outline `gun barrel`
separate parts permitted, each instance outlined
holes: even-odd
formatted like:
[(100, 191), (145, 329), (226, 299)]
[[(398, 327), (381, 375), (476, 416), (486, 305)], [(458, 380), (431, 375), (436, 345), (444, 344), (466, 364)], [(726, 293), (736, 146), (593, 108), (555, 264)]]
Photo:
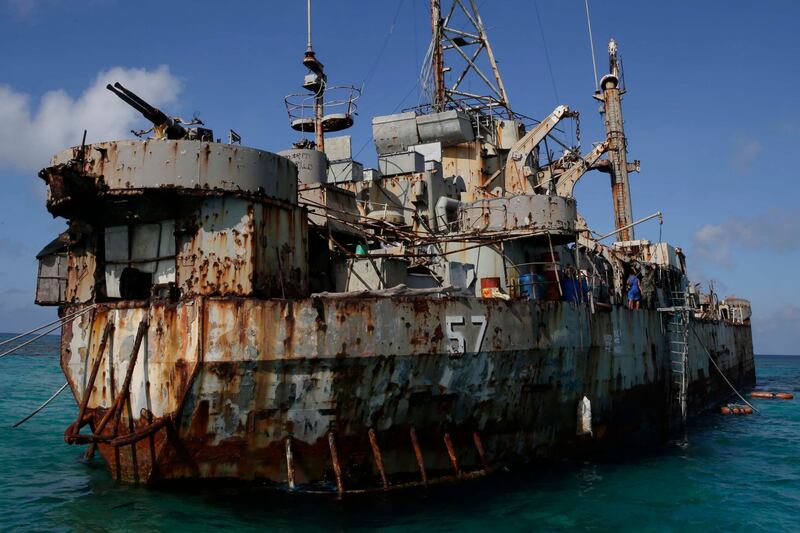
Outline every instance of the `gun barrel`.
[(152, 106), (140, 97), (117, 82), (113, 85), (107, 84), (106, 88), (117, 96), (130, 106), (141, 113), (144, 117), (154, 125), (155, 129), (156, 138), (177, 139), (181, 139), (186, 136), (187, 130), (181, 125), (179, 120), (173, 119), (157, 108)]
[(121, 83), (117, 82), (114, 85), (115, 88), (123, 92), (128, 97), (139, 104), (143, 108), (147, 109), (153, 118), (152, 122), (159, 124), (168, 122), (169, 117), (161, 111), (151, 105), (134, 93), (126, 88)]
[(106, 88), (117, 96), (125, 102), (130, 106), (141, 113), (144, 117), (154, 123), (152, 110), (148, 107), (143, 106), (138, 102), (129, 97), (128, 95), (117, 89), (110, 84), (108, 84)]

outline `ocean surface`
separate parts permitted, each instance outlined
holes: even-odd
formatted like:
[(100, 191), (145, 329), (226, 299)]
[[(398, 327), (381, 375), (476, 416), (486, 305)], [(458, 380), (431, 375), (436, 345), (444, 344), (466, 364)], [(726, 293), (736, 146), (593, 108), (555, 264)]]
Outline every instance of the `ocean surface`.
[[(686, 438), (654, 448), (624, 452), (621, 457), (559, 463), (551, 466), (497, 474), (483, 479), (425, 490), (343, 498), (308, 496), (255, 489), (211, 489), (155, 490), (117, 484), (109, 478), (99, 458), (89, 465), (78, 462), (82, 449), (64, 444), (62, 431), (75, 419), (77, 408), (68, 388), (45, 410), (15, 430), (12, 424), (32, 411), (64, 383), (57, 360), (57, 338), (48, 337), (0, 362), (0, 529), (19, 531), (209, 531), (229, 528), (244, 531), (258, 530), (385, 529), (401, 531), (561, 530), (700, 531), (800, 531), (800, 401), (753, 400), (761, 415), (725, 416), (713, 412), (698, 419), (689, 427)], [(800, 398), (800, 356), (757, 356), (758, 385), (772, 390), (790, 391)]]

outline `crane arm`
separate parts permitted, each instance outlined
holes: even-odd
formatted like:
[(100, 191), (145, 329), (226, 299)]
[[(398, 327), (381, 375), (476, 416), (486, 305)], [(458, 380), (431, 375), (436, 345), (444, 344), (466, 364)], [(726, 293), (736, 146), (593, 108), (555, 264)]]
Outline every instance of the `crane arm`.
[(506, 183), (507, 189), (525, 193), (529, 190), (525, 165), (529, 155), (535, 148), (555, 127), (563, 118), (574, 115), (566, 105), (560, 105), (547, 117), (538, 124), (515, 144), (509, 152), (505, 163)]
[(572, 197), (575, 185), (579, 180), (598, 160), (609, 148), (609, 141), (604, 141), (596, 146), (594, 149), (574, 163), (572, 166), (558, 177), (556, 185), (556, 194), (559, 196)]

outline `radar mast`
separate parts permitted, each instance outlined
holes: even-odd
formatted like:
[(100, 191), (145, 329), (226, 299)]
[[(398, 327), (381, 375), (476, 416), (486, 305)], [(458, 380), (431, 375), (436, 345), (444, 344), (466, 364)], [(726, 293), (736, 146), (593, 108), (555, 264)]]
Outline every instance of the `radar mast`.
[(352, 86), (329, 87), (323, 64), (317, 57), (313, 47), (312, 34), (312, 19), (311, 0), (307, 0), (307, 44), (302, 63), (309, 71), (304, 78), (302, 86), (308, 92), (288, 95), (284, 98), (292, 129), (306, 133), (314, 133), (314, 147), (319, 151), (324, 152), (325, 133), (341, 131), (349, 128), (353, 125), (356, 112), (356, 101), (360, 95), (360, 90)]

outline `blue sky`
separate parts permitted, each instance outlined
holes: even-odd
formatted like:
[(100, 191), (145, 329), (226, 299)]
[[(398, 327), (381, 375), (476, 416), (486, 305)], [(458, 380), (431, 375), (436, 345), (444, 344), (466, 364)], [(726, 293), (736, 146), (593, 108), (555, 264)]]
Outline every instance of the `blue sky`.
[[(714, 281), (722, 295), (736, 294), (753, 300), (756, 352), (800, 354), (800, 293), (794, 270), (800, 259), (800, 183), (793, 157), (800, 144), (800, 108), (795, 95), (800, 84), (796, 22), (800, 17), (800, 3), (793, 1), (644, 2), (629, 0), (590, 0), (599, 68), (605, 67), (607, 38), (618, 40), (628, 89), (623, 105), (631, 158), (642, 160), (642, 173), (631, 175), (635, 217), (664, 211), (663, 239), (685, 248), (694, 278)], [(304, 1), (182, 2), (91, 0), (0, 0), (0, 48), (5, 51), (0, 72), (0, 171), (5, 189), (0, 197), (0, 331), (18, 331), (49, 319), (54, 311), (33, 306), (37, 250), (65, 227), (63, 221), (53, 220), (44, 208), (44, 188), (36, 174), (53, 152), (78, 142), (85, 127), (91, 140), (130, 136), (127, 131), (145, 124), (101, 87), (118, 78), (173, 114), (190, 117), (196, 111), (222, 137), (229, 127), (237, 130), (248, 145), (274, 151), (288, 147), (296, 138), (284, 114), (283, 95), (297, 91), (304, 72), (299, 63), (305, 46)], [(315, 0), (314, 44), (333, 84), (365, 85), (356, 126), (349, 131), (365, 167), (376, 163), (370, 139), (370, 117), (414, 105), (421, 99), (415, 84), (430, 36), (426, 0)], [(514, 110), (536, 117), (546, 116), (560, 102), (580, 111), (583, 150), (602, 137), (602, 126), (592, 94), (594, 85), (583, 0), (485, 0), (479, 3)], [(604, 232), (613, 226), (608, 175), (590, 172), (576, 188), (580, 208), (595, 231)], [(637, 237), (659, 240), (658, 224), (648, 223), (639, 228)]]

